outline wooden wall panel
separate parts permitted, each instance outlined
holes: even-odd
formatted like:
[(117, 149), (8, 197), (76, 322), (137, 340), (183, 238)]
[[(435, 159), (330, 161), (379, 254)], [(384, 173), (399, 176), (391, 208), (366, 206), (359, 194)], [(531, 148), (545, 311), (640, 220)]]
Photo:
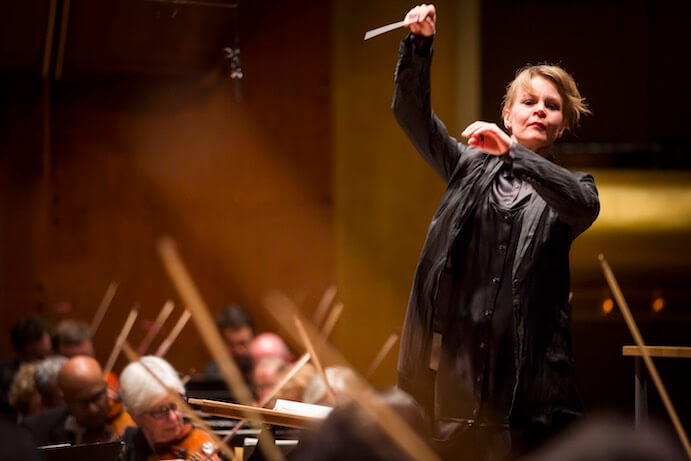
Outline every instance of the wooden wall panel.
[[(284, 24), (290, 8), (278, 1), (246, 6), (242, 52), (244, 76), (242, 102), (235, 99), (233, 82), (224, 74), (211, 72), (198, 78), (176, 79), (110, 75), (83, 75), (54, 84), (53, 96), (50, 207), (41, 209), (41, 151), (23, 144), (41, 137), (40, 119), (14, 127), (23, 133), (14, 139), (12, 147), (26, 152), (3, 161), (13, 185), (3, 184), (2, 230), (3, 287), (21, 281), (21, 290), (2, 290), (0, 301), (8, 326), (24, 312), (40, 310), (52, 321), (60, 319), (56, 304), (73, 306), (68, 314), (90, 320), (110, 280), (115, 278), (121, 286), (95, 342), (100, 359), (104, 359), (133, 302), (142, 303), (141, 319), (132, 335), (135, 343), (143, 336), (144, 319), (152, 320), (167, 298), (176, 296), (155, 252), (155, 240), (164, 233), (173, 236), (208, 305), (216, 311), (233, 301), (252, 309), (260, 329), (272, 327), (259, 303), (266, 290), (277, 288), (302, 299), (306, 310), (311, 312), (325, 287), (334, 281), (329, 105), (328, 2)], [(178, 369), (201, 368), (208, 357), (191, 323), (170, 353), (170, 359)], [(12, 168), (25, 156), (38, 164), (25, 179)], [(29, 287), (40, 283), (45, 288), (39, 298)], [(10, 354), (9, 341), (3, 339), (2, 355)], [(48, 216), (47, 226), (39, 224), (35, 215)], [(6, 114), (3, 123), (12, 123), (11, 114)], [(7, 194), (23, 198), (10, 201)], [(40, 98), (33, 102), (40, 112)]]
[[(405, 15), (410, 6), (396, 1), (377, 2), (366, 9), (348, 1), (335, 1), (333, 9), (333, 133), (336, 246), (337, 250), (338, 284), (346, 308), (334, 334), (334, 341), (357, 369), (365, 371), (389, 335), (401, 329), (413, 276), (428, 224), (443, 190), (443, 182), (419, 155), (397, 123), (390, 109), (393, 91), (393, 77), (400, 43), (407, 31), (397, 30), (363, 43), (363, 36), (366, 30), (397, 20)], [(439, 16), (432, 76), (432, 106), (453, 132), (458, 130), (455, 119), (457, 88), (455, 57), (457, 53), (456, 10), (453, 2), (437, 2)], [(395, 347), (373, 378), (374, 383), (382, 387), (394, 385), (398, 347)]]

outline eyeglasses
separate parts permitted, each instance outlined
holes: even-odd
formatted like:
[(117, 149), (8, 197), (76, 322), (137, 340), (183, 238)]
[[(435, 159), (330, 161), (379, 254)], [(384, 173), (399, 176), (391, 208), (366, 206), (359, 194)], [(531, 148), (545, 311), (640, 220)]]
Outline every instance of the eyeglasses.
[(68, 399), (67, 401), (71, 404), (84, 408), (88, 407), (91, 404), (95, 404), (97, 405), (103, 401), (107, 393), (107, 389), (105, 386), (103, 389), (92, 395), (88, 397), (80, 399)]
[(178, 410), (178, 405), (174, 402), (172, 402), (167, 405), (154, 408), (146, 412), (149, 415), (153, 418), (158, 420), (163, 419), (167, 417), (169, 412), (174, 412)]

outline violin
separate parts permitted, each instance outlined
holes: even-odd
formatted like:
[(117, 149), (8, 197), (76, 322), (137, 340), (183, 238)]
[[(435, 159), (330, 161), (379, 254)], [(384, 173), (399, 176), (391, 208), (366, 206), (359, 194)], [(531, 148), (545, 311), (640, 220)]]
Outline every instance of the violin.
[(120, 384), (117, 375), (111, 371), (105, 374), (105, 379), (108, 390), (113, 394), (117, 394), (120, 388)]
[(195, 428), (188, 423), (183, 426), (182, 435), (173, 442), (161, 447), (157, 447), (154, 452), (146, 461), (154, 461), (176, 459), (181, 459), (193, 461), (201, 461), (205, 460), (214, 461), (221, 461), (217, 454), (216, 445), (209, 435), (205, 431)]
[(124, 408), (119, 396), (115, 400), (109, 397), (108, 402), (109, 409), (106, 420), (106, 425), (110, 427), (119, 437), (122, 437), (127, 427), (132, 426), (136, 426), (136, 424), (128, 412)]

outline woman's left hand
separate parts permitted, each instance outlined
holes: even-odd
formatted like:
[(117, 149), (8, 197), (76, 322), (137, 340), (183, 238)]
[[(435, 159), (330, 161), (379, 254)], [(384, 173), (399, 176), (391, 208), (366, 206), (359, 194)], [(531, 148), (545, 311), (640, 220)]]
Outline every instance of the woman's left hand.
[(476, 121), (469, 125), (461, 134), (461, 136), (468, 138), (468, 145), (474, 147), (478, 148), (492, 155), (501, 155), (506, 154), (511, 146), (512, 142), (511, 138), (501, 129), (494, 123), (480, 121)]

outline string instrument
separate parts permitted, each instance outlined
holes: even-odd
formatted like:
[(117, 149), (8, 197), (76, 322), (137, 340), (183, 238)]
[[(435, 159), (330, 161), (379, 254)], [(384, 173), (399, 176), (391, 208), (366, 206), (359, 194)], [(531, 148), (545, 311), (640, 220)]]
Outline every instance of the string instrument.
[(192, 424), (186, 423), (184, 426), (180, 437), (170, 443), (160, 447), (156, 447), (154, 454), (150, 455), (147, 461), (154, 461), (176, 459), (181, 459), (193, 461), (202, 461), (206, 460), (217, 461), (221, 459), (215, 454), (216, 450), (216, 445), (212, 439), (205, 431), (193, 427)]
[(118, 394), (114, 399), (109, 393), (108, 398), (108, 406), (109, 408), (106, 420), (106, 425), (111, 428), (112, 431), (118, 435), (118, 437), (122, 437), (127, 427), (132, 426), (136, 426), (136, 424), (127, 411), (126, 412), (122, 402)]
[(127, 427), (136, 425), (129, 413), (125, 411), (122, 403), (119, 398), (114, 399), (107, 393), (107, 401), (108, 409), (105, 424), (101, 427), (93, 429), (88, 429), (78, 436), (76, 442), (78, 444), (98, 443), (118, 438), (122, 438)]
[(117, 395), (119, 391), (120, 387), (119, 379), (116, 374), (111, 371), (105, 374), (105, 379), (110, 395)]

